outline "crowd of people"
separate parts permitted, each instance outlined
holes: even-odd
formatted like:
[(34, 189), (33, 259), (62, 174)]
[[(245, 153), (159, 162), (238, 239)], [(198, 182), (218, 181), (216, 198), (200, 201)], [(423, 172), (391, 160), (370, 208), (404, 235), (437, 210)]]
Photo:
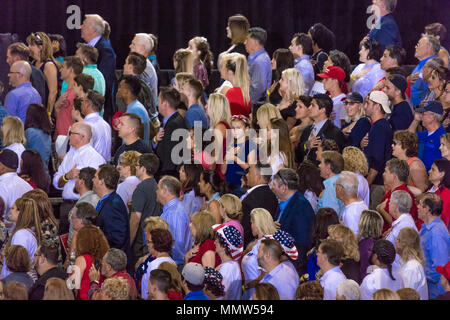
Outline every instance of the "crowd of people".
[[(359, 64), (353, 67), (346, 53), (334, 49), (334, 33), (320, 22), (292, 36), (292, 41), (269, 56), (264, 46), (270, 41), (264, 28), (251, 26), (247, 18), (239, 13), (229, 17), (226, 31), (232, 45), (215, 59), (207, 39), (197, 35), (173, 54), (174, 77), (167, 86), (158, 86), (157, 35), (135, 33), (119, 79), (115, 76), (118, 62), (110, 41), (111, 26), (98, 14), (87, 14), (81, 27), (81, 40), (74, 55), (67, 55), (64, 37), (39, 32), (31, 33), (24, 42), (10, 43), (7, 52), (9, 85), (0, 85), (8, 93), (0, 109), (1, 140), (0, 163), (0, 227), (1, 267), (0, 296), (7, 300), (184, 300), (409, 300), (450, 299), (450, 91), (449, 52), (440, 44), (447, 32), (441, 22), (426, 26), (415, 48), (403, 48), (400, 33), (392, 14), (397, 0), (373, 0), (379, 15), (377, 23), (359, 45)], [(407, 51), (415, 50), (416, 66), (412, 69), (404, 65)], [(216, 66), (222, 79), (216, 88), (210, 77)]]

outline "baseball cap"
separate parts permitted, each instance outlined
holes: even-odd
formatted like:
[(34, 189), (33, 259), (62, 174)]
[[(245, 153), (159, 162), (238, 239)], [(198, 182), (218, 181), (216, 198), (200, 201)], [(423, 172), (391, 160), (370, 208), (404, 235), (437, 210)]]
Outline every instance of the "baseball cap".
[(443, 266), (437, 266), (435, 271), (441, 274), (448, 280), (450, 280), (450, 261), (449, 261)]
[(393, 74), (389, 76), (388, 79), (391, 83), (401, 91), (403, 99), (405, 99), (406, 98), (405, 93), (406, 90), (408, 85), (405, 77), (399, 74)]
[(441, 103), (437, 101), (429, 101), (425, 103), (424, 107), (420, 108), (418, 108), (414, 111), (421, 113), (428, 111), (433, 112), (438, 114), (443, 115), (443, 108)]
[(344, 82), (346, 76), (345, 71), (341, 68), (337, 66), (328, 66), (325, 72), (326, 73), (320, 73), (316, 75), (322, 78), (330, 78), (339, 80), (340, 82)]
[(3, 149), (5, 150), (0, 151), (0, 161), (2, 164), (10, 169), (17, 170), (19, 161), (18, 156), (14, 151), (7, 149)]
[(349, 100), (354, 102), (363, 103), (363, 97), (357, 92), (352, 92), (346, 95), (345, 101)]
[(184, 267), (182, 271), (182, 275), (185, 279), (185, 280), (193, 285), (202, 285), (204, 281), (205, 275), (205, 271), (202, 265), (198, 263), (196, 263), (190, 262), (192, 263), (187, 263)]
[(387, 95), (384, 92), (380, 91), (374, 91), (370, 93), (369, 99), (381, 105), (384, 111), (384, 112), (389, 114), (391, 113), (389, 99)]

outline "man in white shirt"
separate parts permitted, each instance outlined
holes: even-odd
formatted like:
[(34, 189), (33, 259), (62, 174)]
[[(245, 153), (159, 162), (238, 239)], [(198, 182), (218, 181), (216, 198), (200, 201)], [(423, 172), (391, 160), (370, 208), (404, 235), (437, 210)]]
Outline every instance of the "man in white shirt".
[(96, 91), (92, 90), (88, 90), (87, 97), (83, 101), (81, 107), (81, 111), (84, 116), (84, 122), (87, 123), (91, 126), (92, 132), (91, 144), (97, 152), (101, 154), (106, 161), (109, 162), (111, 158), (111, 137), (112, 139), (111, 129), (110, 125), (100, 116), (100, 112), (104, 103), (104, 98), (101, 94)]
[(281, 258), (283, 253), (283, 249), (277, 240), (272, 239), (266, 239), (261, 241), (257, 256), (258, 265), (267, 272), (260, 283), (271, 283), (277, 290), (281, 300), (295, 300), (295, 292), (299, 283), (299, 277), (295, 269), (291, 268), (284, 263), (281, 263)]
[(395, 241), (401, 229), (406, 228), (412, 228), (417, 231), (415, 223), (412, 217), (409, 213), (412, 206), (412, 200), (410, 195), (406, 191), (398, 190), (392, 193), (389, 206), (389, 213), (393, 218), (392, 227), (385, 232), (385, 239), (391, 242), (395, 246)]
[(71, 147), (69, 151), (64, 158), (53, 178), (53, 186), (59, 190), (63, 190), (62, 195), (64, 201), (60, 208), (60, 220), (59, 233), (62, 234), (69, 232), (68, 214), (70, 210), (75, 204), (76, 200), (80, 199), (80, 195), (74, 192), (75, 183), (81, 168), (90, 167), (96, 169), (102, 164), (106, 163), (105, 159), (93, 148), (90, 142), (92, 135), (91, 126), (83, 122), (78, 122), (73, 124), (69, 133), (69, 143)]
[(344, 254), (344, 249), (341, 244), (334, 240), (327, 239), (322, 241), (318, 249), (317, 254), (317, 262), (320, 269), (323, 273), (322, 277), (320, 278), (320, 282), (324, 290), (324, 300), (336, 300), (336, 294), (338, 285), (347, 279), (343, 272), (341, 270), (339, 265)]
[(346, 95), (342, 91), (342, 85), (344, 82), (346, 75), (343, 69), (337, 66), (328, 66), (325, 73), (321, 73), (316, 76), (324, 79), (323, 82), (324, 89), (329, 92), (331, 98), (333, 102), (333, 113), (335, 114), (333, 122), (337, 128), (341, 128), (344, 122), (347, 115), (343, 101), (346, 99)]
[(353, 172), (347, 171), (343, 171), (340, 175), (336, 181), (336, 197), (343, 202), (344, 206), (345, 206), (342, 212), (341, 217), (343, 224), (350, 228), (355, 234), (355, 235), (359, 234), (358, 225), (361, 214), (363, 210), (369, 210), (365, 202), (358, 198), (358, 180), (357, 176)]
[(22, 197), (23, 194), (33, 189), (28, 183), (17, 175), (18, 157), (16, 153), (8, 149), (0, 150), (0, 198), (2, 198), (5, 204), (5, 208), (4, 221), (7, 228), (11, 231), (15, 223), (9, 221), (10, 209), (18, 198)]

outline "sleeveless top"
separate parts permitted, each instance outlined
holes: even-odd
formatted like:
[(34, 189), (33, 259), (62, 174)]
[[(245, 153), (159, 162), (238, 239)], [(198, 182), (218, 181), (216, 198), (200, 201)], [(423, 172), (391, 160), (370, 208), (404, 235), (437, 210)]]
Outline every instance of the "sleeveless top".
[(88, 293), (90, 286), (89, 272), (92, 265), (94, 261), (93, 257), (90, 255), (83, 255), (81, 256), (85, 259), (86, 265), (86, 267), (82, 276), (81, 282), (79, 292), (78, 290), (77, 300), (89, 300), (88, 297)]
[[(223, 138), (222, 145), (222, 162), (224, 161), (226, 152), (226, 145), (227, 147), (226, 140), (226, 134)], [(216, 166), (216, 170), (221, 178), (221, 179), (225, 179), (225, 174), (223, 174), (221, 169), (223, 164), (217, 164)], [(227, 131), (228, 130), (231, 129), (230, 125), (226, 122), (225, 121), (221, 121), (217, 124), (221, 124), (225, 126)]]
[[(408, 166), (410, 167), (413, 162), (417, 160), (422, 161), (417, 157), (411, 157), (411, 158), (407, 160)], [(415, 187), (414, 181), (411, 179), (410, 178), (409, 185)]]
[[(44, 75), (44, 73), (45, 65), (49, 62), (53, 63), (55, 65), (57, 72), (57, 95), (55, 101), (58, 99), (60, 90), (61, 90), (62, 81), (60, 77), (61, 75), (58, 67), (54, 61), (55, 60), (49, 59), (42, 63), (42, 64), (39, 69), (41, 70)], [(45, 82), (45, 95), (47, 98), (48, 100), (49, 94), (49, 90), (48, 85), (46, 80)], [(48, 101), (43, 102), (43, 103), (46, 108)], [(34, 62), (34, 64), (35, 66), (36, 62)]]

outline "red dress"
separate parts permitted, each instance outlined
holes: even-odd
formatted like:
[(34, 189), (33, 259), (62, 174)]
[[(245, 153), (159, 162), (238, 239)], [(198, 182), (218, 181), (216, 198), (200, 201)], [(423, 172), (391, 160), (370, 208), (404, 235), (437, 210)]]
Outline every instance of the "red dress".
[(90, 283), (89, 272), (92, 265), (94, 261), (93, 257), (90, 255), (83, 255), (81, 256), (85, 259), (86, 265), (86, 267), (82, 276), (81, 282), (80, 284), (80, 288), (78, 291), (77, 300), (89, 300), (88, 296), (88, 292), (90, 288)]
[(251, 101), (250, 101), (246, 104), (245, 104), (243, 95), (242, 91), (240, 87), (233, 87), (227, 91), (226, 96), (229, 102), (230, 106), (231, 115), (243, 115), (247, 117), (249, 117), (249, 116), (251, 109)]
[(440, 217), (441, 219), (447, 227), (449, 226), (450, 216), (450, 189), (446, 188), (445, 186), (441, 186), (435, 193), (440, 196), (443, 202), (443, 209)]
[[(196, 255), (191, 258), (188, 262), (192, 262), (202, 264), (202, 258), (205, 253), (210, 250), (214, 252), (216, 252), (216, 247), (215, 246), (214, 240), (210, 239), (209, 239), (205, 241), (199, 246), (199, 249)], [(215, 254), (215, 267), (219, 266), (221, 264), (221, 260), (217, 253), (216, 253)]]

